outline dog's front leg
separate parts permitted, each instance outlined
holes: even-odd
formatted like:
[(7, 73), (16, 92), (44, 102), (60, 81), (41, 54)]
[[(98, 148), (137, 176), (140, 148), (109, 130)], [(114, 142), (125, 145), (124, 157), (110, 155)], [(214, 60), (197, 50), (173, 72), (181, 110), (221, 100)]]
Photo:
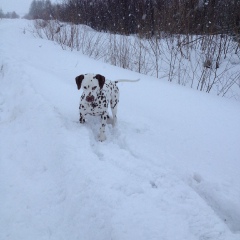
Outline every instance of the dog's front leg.
[(107, 117), (108, 115), (106, 111), (105, 110), (101, 116), (101, 124), (99, 136), (99, 141), (103, 141), (106, 140), (105, 129), (105, 128), (107, 121)]
[(85, 123), (85, 119), (83, 114), (80, 112), (80, 116), (79, 121), (81, 123)]
[(84, 110), (85, 109), (84, 104), (83, 106), (80, 102), (79, 108), (79, 112), (80, 116), (79, 121), (81, 123), (85, 123), (85, 118), (84, 117), (86, 114)]

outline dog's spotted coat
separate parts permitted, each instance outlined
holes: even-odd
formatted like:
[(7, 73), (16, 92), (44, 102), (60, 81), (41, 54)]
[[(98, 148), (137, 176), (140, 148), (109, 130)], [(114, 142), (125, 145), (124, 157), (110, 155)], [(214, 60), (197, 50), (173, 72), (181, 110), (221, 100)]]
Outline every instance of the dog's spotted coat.
[(116, 84), (118, 82), (134, 82), (139, 80), (124, 80), (110, 81), (105, 79), (105, 77), (99, 74), (86, 74), (84, 75), (80, 75), (75, 78), (78, 89), (82, 88), (83, 92), (80, 99), (79, 111), (80, 115), (80, 120), (79, 118), (80, 123), (85, 123), (85, 116), (88, 114), (96, 116), (97, 115), (101, 115), (101, 124), (99, 136), (99, 140), (103, 142), (106, 138), (105, 133), (105, 128), (108, 118), (109, 120), (108, 110), (109, 102), (112, 112), (112, 122), (115, 126), (117, 119), (117, 107), (119, 100), (119, 90)]

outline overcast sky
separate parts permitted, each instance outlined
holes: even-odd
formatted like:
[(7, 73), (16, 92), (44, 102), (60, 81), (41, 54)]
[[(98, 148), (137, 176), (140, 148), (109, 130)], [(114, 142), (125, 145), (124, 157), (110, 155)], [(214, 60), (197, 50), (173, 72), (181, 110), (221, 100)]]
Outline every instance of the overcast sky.
[[(30, 5), (33, 0), (0, 0), (0, 9), (2, 9), (4, 13), (15, 11), (18, 15), (22, 16), (28, 13)], [(63, 2), (60, 0), (51, 0), (52, 3), (61, 2)]]

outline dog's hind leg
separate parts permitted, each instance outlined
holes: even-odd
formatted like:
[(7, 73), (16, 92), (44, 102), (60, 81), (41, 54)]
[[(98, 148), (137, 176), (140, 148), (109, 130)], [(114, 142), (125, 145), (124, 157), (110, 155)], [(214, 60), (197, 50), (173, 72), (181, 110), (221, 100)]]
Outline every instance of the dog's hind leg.
[(115, 126), (117, 122), (117, 106), (116, 104), (114, 108), (110, 108), (112, 109), (113, 123), (113, 126)]
[(110, 102), (112, 114), (113, 120), (113, 126), (115, 126), (117, 121), (117, 109), (119, 100), (119, 96), (118, 87), (116, 92), (115, 90), (115, 92), (112, 96), (112, 98)]

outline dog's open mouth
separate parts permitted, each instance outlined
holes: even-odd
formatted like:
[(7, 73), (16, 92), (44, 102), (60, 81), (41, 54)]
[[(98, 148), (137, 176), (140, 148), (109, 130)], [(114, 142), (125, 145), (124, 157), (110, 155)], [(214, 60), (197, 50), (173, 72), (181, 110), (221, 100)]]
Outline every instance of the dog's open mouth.
[(94, 100), (94, 96), (87, 96), (86, 99), (87, 102), (93, 102)]

